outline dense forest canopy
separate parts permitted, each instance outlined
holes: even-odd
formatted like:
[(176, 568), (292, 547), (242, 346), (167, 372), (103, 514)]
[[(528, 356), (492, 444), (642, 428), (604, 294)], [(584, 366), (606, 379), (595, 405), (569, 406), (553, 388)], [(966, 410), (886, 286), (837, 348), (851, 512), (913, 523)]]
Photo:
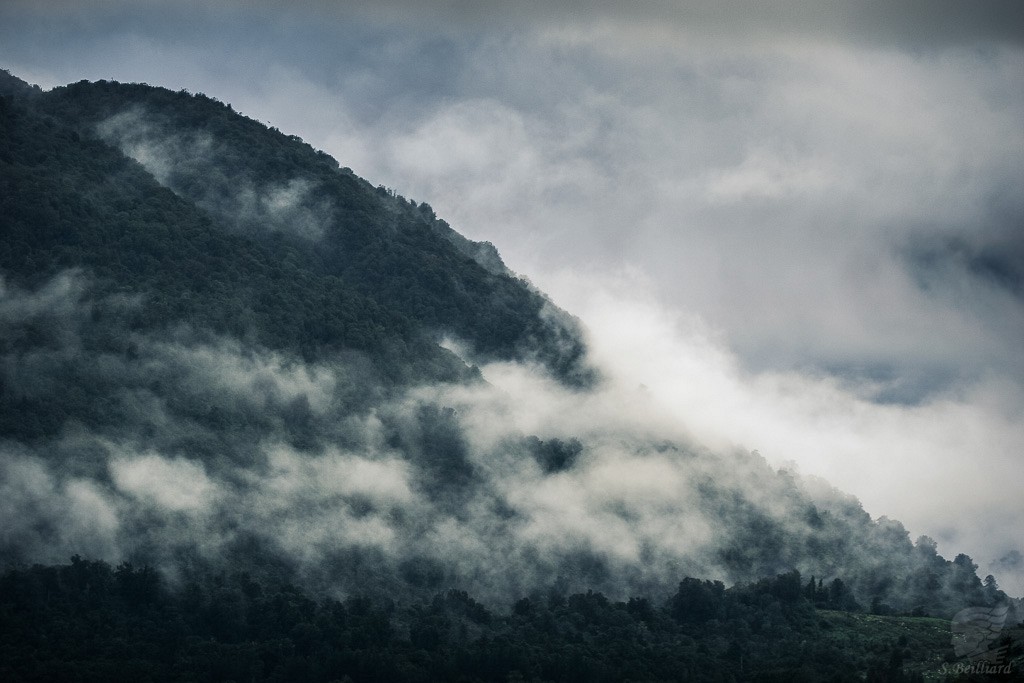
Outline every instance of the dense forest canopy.
[[(123, 564), (115, 567), (74, 557), (70, 564), (9, 572), (0, 578), (0, 627), (6, 636), (1, 646), (0, 673), (5, 680), (156, 681), (203, 680), (295, 681), (461, 681), (555, 680), (566, 681), (681, 680), (702, 681), (864, 681), (912, 682), (949, 672), (948, 681), (958, 676), (948, 621), (933, 618), (878, 616), (847, 612), (795, 572), (728, 589), (719, 582), (685, 578), (670, 597), (660, 604), (641, 597), (617, 602), (598, 592), (567, 594), (551, 589), (493, 611), (463, 591), (448, 590), (412, 604), (365, 596), (319, 600), (294, 585), (262, 582), (245, 573), (211, 575), (170, 591), (153, 569)], [(1020, 631), (1008, 631), (998, 643), (1010, 657), (1021, 657)], [(825, 592), (840, 596), (841, 581)]]
[[(371, 678), (502, 680), (515, 675), (564, 680), (670, 679), (743, 680), (756, 658), (758, 676), (847, 680), (851, 671), (903, 676), (904, 649), (937, 666), (938, 645), (838, 643), (832, 637), (847, 613), (922, 620), (1013, 602), (965, 554), (947, 561), (927, 536), (913, 541), (899, 521), (870, 517), (857, 500), (817, 481), (772, 468), (755, 451), (709, 451), (651, 409), (640, 390), (627, 396), (609, 388), (588, 352), (581, 324), (505, 267), (493, 246), (465, 239), (424, 205), (369, 183), (301, 140), (247, 118), (213, 98), (138, 84), (82, 82), (44, 92), (2, 72), (0, 83), (0, 557), (6, 572), (0, 613), (12, 674), (39, 681), (77, 668), (83, 680), (108, 680), (127, 656), (140, 669), (256, 680)], [(74, 648), (89, 623), (102, 623), (91, 655)], [(614, 657), (597, 645), (607, 640), (626, 650)]]
[[(482, 358), (540, 358), (570, 381), (587, 382), (591, 375), (580, 365), (583, 349), (577, 324), (500, 267), (500, 259), (484, 260), (487, 248), (460, 238), (428, 208), (372, 186), (298, 140), (251, 121), (210, 98), (134, 85), (80, 83), (30, 98), (34, 116), (15, 106), (5, 107), (5, 147), (11, 163), (4, 176), (6, 245), (1, 266), (10, 284), (38, 283), (70, 268), (86, 268), (99, 288), (145, 294), (147, 326), (183, 322), (224, 335), (251, 337), (265, 347), (299, 352), (309, 360), (324, 350), (353, 349), (374, 356), (401, 354), (378, 364), (385, 374), (399, 366), (457, 364), (435, 345), (441, 334), (467, 338)], [(436, 367), (421, 378), (461, 377), (459, 369)]]

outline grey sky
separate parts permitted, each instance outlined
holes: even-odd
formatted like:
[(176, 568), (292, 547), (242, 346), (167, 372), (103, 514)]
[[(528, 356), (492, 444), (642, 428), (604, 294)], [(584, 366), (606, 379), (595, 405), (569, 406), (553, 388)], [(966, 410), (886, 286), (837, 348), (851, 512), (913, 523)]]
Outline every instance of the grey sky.
[[(597, 350), (625, 381), (644, 383), (703, 441), (757, 448), (773, 461), (794, 460), (805, 473), (823, 475), (864, 500), (869, 513), (901, 518), (912, 532), (934, 535), (944, 553), (970, 552), (985, 574), (998, 559), (1024, 547), (1024, 511), (1018, 489), (1024, 481), (1024, 97), (1024, 6), (1017, 2), (592, 2), (481, 3), (459, 2), (290, 3), (286, 11), (269, 3), (13, 2), (0, 6), (0, 66), (45, 87), (100, 77), (204, 92), (329, 152), (360, 175), (430, 205), (464, 235), (494, 242), (508, 262), (589, 323)], [(1024, 567), (1008, 587), (1024, 593)]]

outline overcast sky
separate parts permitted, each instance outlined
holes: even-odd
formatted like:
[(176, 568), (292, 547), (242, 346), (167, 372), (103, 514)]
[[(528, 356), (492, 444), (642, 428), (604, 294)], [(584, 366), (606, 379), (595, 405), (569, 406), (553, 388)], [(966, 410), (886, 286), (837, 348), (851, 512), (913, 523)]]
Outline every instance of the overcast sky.
[(1024, 5), (1018, 2), (616, 2), (297, 2), (279, 10), (274, 3), (46, 2), (7, 0), (0, 5), (0, 67), (43, 87), (104, 78), (203, 92), (328, 152), (359, 175), (431, 206), (458, 231), (495, 244), (507, 262), (588, 324), (596, 355), (621, 379), (645, 385), (701, 440), (713, 446), (740, 445), (829, 480), (861, 498), (870, 514), (897, 517), (916, 535), (931, 534), (947, 557), (963, 551), (1017, 595), (1024, 594), (1024, 519)]

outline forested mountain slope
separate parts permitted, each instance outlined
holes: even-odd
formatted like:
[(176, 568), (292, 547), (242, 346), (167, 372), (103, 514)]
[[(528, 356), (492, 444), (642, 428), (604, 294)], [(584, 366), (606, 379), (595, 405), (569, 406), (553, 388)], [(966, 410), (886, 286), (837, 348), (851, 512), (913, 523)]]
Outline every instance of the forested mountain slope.
[(854, 498), (770, 466), (755, 452), (713, 452), (690, 441), (684, 428), (662, 419), (640, 392), (609, 386), (589, 358), (579, 323), (506, 270), (493, 247), (462, 238), (429, 208), (372, 185), (300, 140), (246, 118), (212, 98), (148, 86), (85, 82), (42, 92), (5, 73), (0, 78), (0, 550), (5, 566), (63, 562), (73, 555), (157, 567), (171, 587), (230, 569), (296, 582), (323, 595), (369, 594), (414, 599), (456, 587), (491, 605), (542, 593), (597, 589), (616, 599), (642, 594), (664, 601), (686, 575), (742, 584), (796, 570), (813, 582), (808, 599), (833, 607), (948, 616), (966, 605), (994, 605), (1007, 597), (964, 555), (946, 561), (927, 537), (914, 543), (898, 521), (871, 518)]
[[(493, 251), (458, 237), (429, 210), (373, 186), (299, 141), (232, 112), (229, 107), (208, 98), (137, 85), (80, 83), (43, 94), (24, 89), (4, 107), (5, 191), (3, 195), (6, 245), (1, 266), (11, 285), (36, 284), (68, 268), (85, 268), (96, 281), (98, 292), (130, 291), (147, 297), (139, 325), (186, 323), (218, 333), (248, 338), (270, 348), (297, 351), (309, 360), (324, 352), (354, 348), (375, 358), (380, 372), (392, 379), (454, 379), (466, 376), (465, 368), (435, 344), (444, 334), (463, 339), (481, 358), (532, 358), (547, 363), (566, 381), (585, 384), (593, 375), (581, 365), (583, 346), (576, 323), (503, 269)], [(466, 254), (479, 254), (484, 266)]]

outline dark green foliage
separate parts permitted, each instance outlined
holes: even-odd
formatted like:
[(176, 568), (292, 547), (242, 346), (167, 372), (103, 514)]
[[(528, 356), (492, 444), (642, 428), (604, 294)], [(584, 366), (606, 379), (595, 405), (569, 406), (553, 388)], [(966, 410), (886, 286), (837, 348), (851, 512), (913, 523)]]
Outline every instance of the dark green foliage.
[(441, 375), (440, 379), (455, 379), (467, 376), (454, 358), (428, 341), (413, 321), (330, 275), (317, 271), (313, 250), (276, 235), (264, 241), (222, 230), (202, 212), (152, 180), (141, 168), (104, 144), (80, 135), (45, 118), (19, 111), (5, 103), (0, 108), (0, 143), (10, 148), (15, 161), (0, 168), (0, 230), (5, 248), (0, 253), (0, 270), (12, 283), (32, 286), (68, 268), (82, 268), (95, 279), (98, 293), (140, 293), (145, 298), (129, 325), (142, 329), (163, 329), (184, 323), (196, 329), (251, 340), (266, 347), (293, 351), (311, 359), (339, 349), (356, 349), (375, 357), (383, 375), (396, 381)]
[(680, 583), (678, 591), (672, 599), (672, 616), (680, 622), (689, 623), (703, 623), (722, 616), (724, 605), (724, 598), (725, 586), (720, 582), (702, 581), (692, 578), (686, 578)]
[(565, 441), (555, 438), (544, 442), (536, 437), (527, 437), (526, 442), (526, 447), (546, 473), (554, 473), (571, 468), (583, 449), (582, 443), (576, 438)]
[[(341, 349), (356, 349), (372, 356), (382, 375), (392, 381), (465, 379), (472, 374), (434, 342), (443, 334), (465, 339), (481, 358), (539, 358), (565, 380), (575, 383), (591, 381), (576, 323), (564, 314), (542, 315), (549, 303), (519, 280), (478, 263), (447, 234), (453, 232), (428, 210), (376, 189), (299, 140), (268, 128), (209, 98), (144, 86), (102, 82), (80, 83), (44, 93), (29, 92), (0, 102), (0, 273), (19, 285), (37, 284), (66, 268), (85, 268), (103, 290), (145, 294), (146, 304), (136, 323), (151, 328), (181, 323), (316, 358)], [(161, 167), (160, 182), (117, 149), (116, 142), (148, 144)], [(98, 136), (104, 122), (127, 116), (129, 130)], [(262, 196), (288, 196), (283, 209)]]
[(915, 681), (950, 653), (948, 623), (931, 620), (890, 619), (865, 622), (842, 613), (818, 612), (799, 594), (800, 576), (796, 572), (727, 590), (719, 583), (684, 578), (677, 593), (660, 609), (643, 597), (616, 603), (595, 592), (519, 600), (508, 614), (495, 614), (462, 591), (444, 591), (429, 601), (400, 606), (388, 600), (351, 597), (343, 601), (315, 598), (286, 583), (257, 581), (247, 574), (197, 576), (178, 587), (168, 587), (152, 569), (122, 564), (116, 568), (75, 557), (69, 565), (9, 571), (0, 578), (0, 676), (6, 681), (192, 681), (466, 680), (617, 681), (626, 680), (777, 681)]

